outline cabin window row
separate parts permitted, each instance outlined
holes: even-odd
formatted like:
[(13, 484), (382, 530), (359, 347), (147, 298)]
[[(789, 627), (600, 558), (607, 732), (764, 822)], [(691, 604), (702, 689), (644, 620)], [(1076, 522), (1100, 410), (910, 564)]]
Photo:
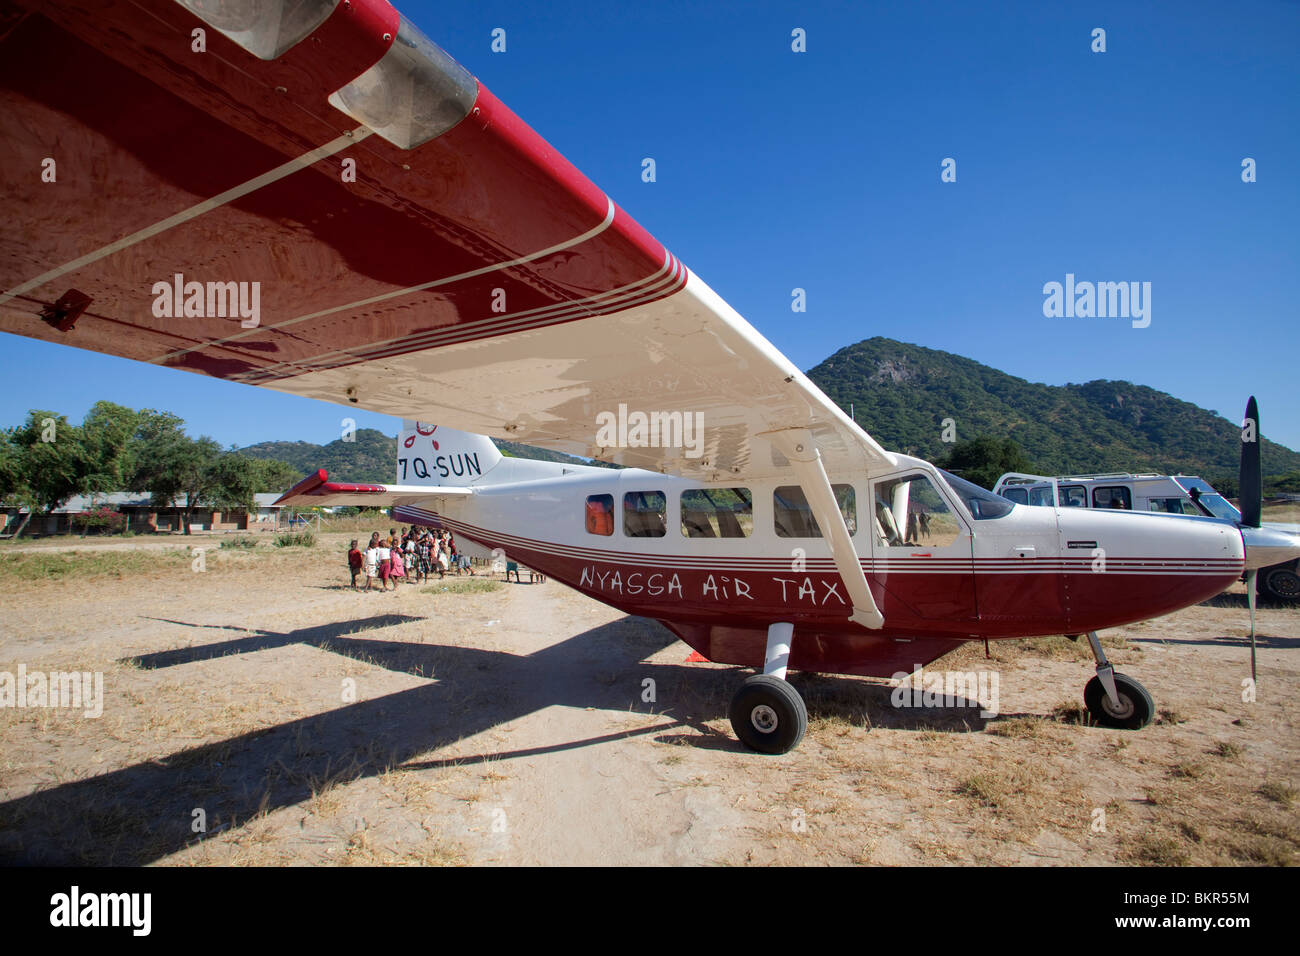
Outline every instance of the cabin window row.
[[(753, 533), (752, 495), (747, 487), (685, 490), (681, 493), (679, 529), (681, 536), (689, 538), (746, 538)], [(667, 497), (662, 491), (629, 491), (623, 495), (622, 510), (623, 535), (627, 537), (664, 537), (668, 532)], [(802, 488), (796, 485), (777, 487), (773, 493), (774, 532), (782, 538), (820, 538), (822, 534)], [(606, 536), (613, 535), (616, 524), (614, 497), (609, 494), (587, 496), (585, 508), (585, 524), (587, 533)], [(835, 484), (832, 488), (850, 535), (857, 531), (856, 499), (853, 485)]]

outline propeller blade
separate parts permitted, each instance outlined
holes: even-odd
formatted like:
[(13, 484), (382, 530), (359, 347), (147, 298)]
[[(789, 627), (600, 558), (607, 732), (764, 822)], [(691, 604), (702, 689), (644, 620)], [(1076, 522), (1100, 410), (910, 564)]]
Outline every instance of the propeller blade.
[(1246, 581), (1248, 602), (1250, 613), (1251, 667), (1252, 683), (1258, 686), (1256, 664), (1256, 581), (1257, 571), (1248, 571)]
[(1256, 528), (1261, 527), (1262, 493), (1262, 480), (1260, 451), (1261, 439), (1256, 398), (1250, 396), (1241, 433), (1241, 457), (1239, 477), (1239, 502), (1243, 525)]

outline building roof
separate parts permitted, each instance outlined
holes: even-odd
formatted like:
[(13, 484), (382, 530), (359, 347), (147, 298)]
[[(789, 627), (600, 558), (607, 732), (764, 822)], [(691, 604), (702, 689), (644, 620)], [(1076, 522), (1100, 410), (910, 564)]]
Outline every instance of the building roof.
[[(131, 508), (151, 510), (156, 510), (152, 502), (151, 491), (123, 492), (99, 493), (92, 495), (75, 495), (51, 513), (56, 514), (76, 513), (93, 511), (106, 506), (113, 509)], [(259, 493), (254, 495), (256, 508), (260, 510), (280, 508), (273, 503), (281, 496), (275, 493)], [(184, 493), (174, 498), (170, 507), (183, 507), (187, 497)]]

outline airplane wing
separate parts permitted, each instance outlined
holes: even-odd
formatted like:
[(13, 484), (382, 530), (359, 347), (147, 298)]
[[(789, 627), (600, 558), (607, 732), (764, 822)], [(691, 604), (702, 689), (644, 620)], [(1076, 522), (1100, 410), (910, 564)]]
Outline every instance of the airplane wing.
[(294, 505), (308, 507), (321, 506), (328, 507), (350, 505), (372, 508), (385, 508), (393, 506), (411, 506), (431, 502), (441, 497), (464, 496), (474, 493), (470, 487), (440, 486), (410, 486), (329, 482), (326, 470), (321, 469), (303, 479), (276, 500), (275, 505)]
[(384, 0), (267, 0), (240, 4), (210, 0), (0, 0), (0, 160), (7, 183), (0, 298), (0, 330), (388, 414), (708, 481), (786, 474), (786, 461), (762, 432), (809, 428), (829, 471), (867, 474), (892, 467), (896, 461), (743, 318), (477, 81)]

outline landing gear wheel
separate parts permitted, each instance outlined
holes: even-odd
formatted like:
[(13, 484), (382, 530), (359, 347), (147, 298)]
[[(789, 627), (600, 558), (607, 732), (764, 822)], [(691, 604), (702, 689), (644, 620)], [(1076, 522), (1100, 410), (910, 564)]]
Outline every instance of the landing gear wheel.
[(1259, 577), (1259, 592), (1277, 601), (1288, 602), (1300, 601), (1300, 575), (1295, 567), (1280, 567), (1264, 570)]
[(803, 700), (796, 690), (786, 681), (771, 675), (761, 674), (749, 677), (733, 697), (729, 714), (734, 733), (742, 743), (751, 749), (762, 753), (781, 754), (793, 749), (803, 738), (807, 725), (807, 713)]
[(1120, 705), (1118, 709), (1112, 705), (1099, 678), (1093, 676), (1084, 689), (1084, 703), (1097, 724), (1112, 728), (1138, 730), (1150, 723), (1155, 713), (1154, 702), (1147, 690), (1138, 681), (1119, 673), (1114, 673), (1114, 680)]

